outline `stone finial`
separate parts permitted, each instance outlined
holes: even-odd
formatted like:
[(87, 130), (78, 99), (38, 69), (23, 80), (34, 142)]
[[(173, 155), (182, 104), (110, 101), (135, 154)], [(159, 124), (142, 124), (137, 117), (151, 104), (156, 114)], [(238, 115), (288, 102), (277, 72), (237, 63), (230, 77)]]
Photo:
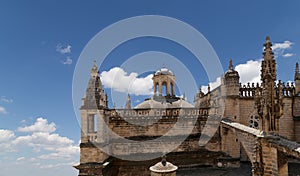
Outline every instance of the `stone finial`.
[(233, 66), (232, 59), (230, 59), (229, 64), (229, 70), (233, 70)]
[(264, 56), (264, 60), (272, 60), (274, 57), (274, 53), (272, 51), (272, 44), (270, 40), (270, 38), (268, 35), (266, 38), (266, 41), (264, 45), (264, 54), (263, 52)]
[(166, 166), (167, 162), (166, 157), (166, 155), (163, 155), (162, 157), (162, 161), (161, 162), (163, 166)]
[(94, 62), (93, 66), (91, 70), (91, 76), (93, 77), (97, 77), (99, 75), (99, 71), (96, 63), (96, 60), (92, 61)]

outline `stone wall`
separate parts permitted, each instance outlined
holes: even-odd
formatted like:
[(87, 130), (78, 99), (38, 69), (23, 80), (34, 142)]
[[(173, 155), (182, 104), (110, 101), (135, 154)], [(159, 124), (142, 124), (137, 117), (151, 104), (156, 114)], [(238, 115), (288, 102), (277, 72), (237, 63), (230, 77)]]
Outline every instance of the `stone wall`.
[(103, 163), (108, 157), (108, 155), (106, 154), (93, 144), (91, 143), (81, 143), (80, 146), (80, 163), (91, 163), (95, 162), (96, 163)]
[(226, 127), (222, 127), (222, 139), (221, 137), (222, 143), (222, 151), (226, 153), (230, 156), (234, 158), (240, 158), (240, 143), (234, 131), (231, 130)]
[(283, 110), (283, 115), (280, 117), (279, 122), (279, 134), (282, 136), (286, 137), (291, 140), (294, 140), (294, 122), (292, 114), (292, 98), (288, 97), (284, 98), (283, 101), (284, 105)]
[(263, 165), (263, 175), (266, 176), (278, 176), (278, 168), (277, 149), (272, 147), (270, 143), (269, 144), (266, 140), (262, 140), (261, 144), (262, 146), (262, 156), (263, 154), (262, 160), (264, 164)]
[(243, 99), (239, 99), (239, 123), (243, 124), (244, 125), (249, 126), (249, 122), (250, 116), (255, 115), (253, 114), (257, 114), (257, 112), (255, 108), (255, 103), (253, 98), (241, 98)]
[[(120, 136), (127, 138), (141, 136), (156, 137), (166, 135), (176, 135), (189, 134), (187, 130), (188, 129), (192, 130), (190, 134), (198, 134), (204, 128), (207, 119), (207, 115), (203, 115), (203, 111), (196, 108), (191, 108), (187, 109), (175, 110), (160, 110), (153, 113), (145, 111), (139, 115), (140, 112), (136, 112), (136, 115), (128, 114), (130, 115), (122, 114), (109, 116), (109, 126), (111, 130)], [(131, 114), (135, 111), (130, 111)]]

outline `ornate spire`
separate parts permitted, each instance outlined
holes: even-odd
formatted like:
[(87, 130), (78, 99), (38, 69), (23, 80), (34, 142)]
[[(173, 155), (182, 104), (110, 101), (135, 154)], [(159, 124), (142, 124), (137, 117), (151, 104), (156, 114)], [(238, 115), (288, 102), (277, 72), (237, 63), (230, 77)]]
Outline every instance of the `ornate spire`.
[(270, 37), (267, 36), (266, 38), (266, 42), (264, 45), (263, 59), (262, 64), (261, 75), (261, 79), (263, 83), (268, 79), (268, 82), (275, 81), (276, 79), (276, 62), (274, 59), (274, 54), (272, 50), (272, 44), (270, 41)]
[(274, 59), (274, 54), (272, 50), (272, 44), (270, 41), (270, 37), (266, 36), (266, 42), (264, 45), (263, 59), (261, 67), (261, 72), (262, 90), (262, 94), (259, 98), (260, 103), (259, 103), (261, 107), (258, 113), (262, 116), (262, 130), (268, 132), (278, 132), (279, 128), (279, 123), (280, 113), (282, 106), (281, 101), (280, 99), (276, 100), (276, 92), (274, 88), (275, 87), (276, 75), (276, 62)]
[(131, 104), (131, 99), (129, 94), (128, 94), (125, 106), (125, 109), (132, 109)]
[(265, 49), (264, 47), (264, 54), (263, 52), (264, 58), (264, 60), (272, 60), (274, 58), (274, 54), (272, 50), (272, 43), (270, 42), (270, 38), (268, 35), (266, 38), (266, 43), (264, 45)]
[(91, 74), (86, 91), (85, 97), (83, 99), (82, 109), (97, 109), (105, 107), (107, 107), (106, 97), (105, 96), (103, 88), (102, 90), (102, 85), (101, 80), (99, 75), (99, 71), (95, 60), (93, 66), (91, 70)]
[(296, 64), (295, 75), (294, 81), (295, 80), (300, 80), (299, 66), (298, 61)]
[(94, 62), (93, 66), (91, 70), (91, 77), (95, 77), (99, 76), (99, 72), (96, 62), (96, 60), (94, 60)]

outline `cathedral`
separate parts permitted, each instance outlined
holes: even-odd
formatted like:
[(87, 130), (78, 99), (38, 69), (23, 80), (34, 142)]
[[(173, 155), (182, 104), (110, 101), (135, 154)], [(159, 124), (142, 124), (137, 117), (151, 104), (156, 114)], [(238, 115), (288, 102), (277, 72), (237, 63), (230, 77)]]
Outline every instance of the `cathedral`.
[(200, 89), (196, 92), (193, 104), (175, 95), (175, 73), (164, 67), (156, 71), (153, 76), (153, 95), (134, 107), (131, 104), (130, 95), (128, 95), (124, 109), (108, 108), (108, 98), (103, 89), (97, 65), (94, 63), (80, 110), (81, 124), (80, 164), (74, 167), (79, 170), (79, 176), (89, 175), (120, 176), (152, 175), (149, 168), (160, 162), (162, 155), (179, 169), (183, 168), (206, 167), (215, 167), (230, 168), (239, 167), (241, 161), (250, 161), (249, 154), (237, 135), (230, 131), (220, 127), (220, 120), (225, 119), (258, 130), (265, 134), (280, 136), (290, 141), (300, 142), (300, 79), (299, 66), (297, 62), (293, 83), (285, 83), (277, 79), (276, 64), (272, 50), (272, 44), (268, 36), (264, 45), (263, 59), (261, 67), (261, 83), (249, 83), (241, 86), (239, 73), (235, 69), (230, 59), (228, 70), (223, 74), (220, 85), (216, 88), (205, 93)]

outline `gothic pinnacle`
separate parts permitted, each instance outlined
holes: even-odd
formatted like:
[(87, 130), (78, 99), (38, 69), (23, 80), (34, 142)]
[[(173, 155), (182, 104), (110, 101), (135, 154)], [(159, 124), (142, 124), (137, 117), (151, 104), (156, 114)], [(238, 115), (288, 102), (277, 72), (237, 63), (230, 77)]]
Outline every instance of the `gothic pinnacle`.
[(295, 80), (300, 80), (299, 66), (298, 62), (296, 63), (295, 76)]
[(95, 77), (98, 76), (99, 72), (96, 62), (96, 60), (94, 60), (94, 62), (93, 66), (91, 70), (91, 76)]
[(232, 58), (231, 60), (230, 58), (229, 65), (229, 70), (233, 70)]

